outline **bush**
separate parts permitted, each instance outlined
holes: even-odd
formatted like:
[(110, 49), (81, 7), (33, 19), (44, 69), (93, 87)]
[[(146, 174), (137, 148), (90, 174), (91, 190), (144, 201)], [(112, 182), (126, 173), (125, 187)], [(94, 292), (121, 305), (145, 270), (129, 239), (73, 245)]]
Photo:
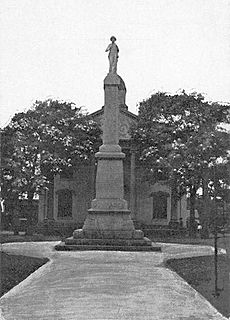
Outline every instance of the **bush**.
[(44, 235), (59, 236), (63, 237), (66, 236), (71, 236), (74, 230), (82, 228), (83, 224), (82, 222), (82, 224), (70, 222), (67, 223), (55, 221), (53, 220), (43, 220), (45, 221), (38, 223), (35, 229), (35, 232), (40, 233)]

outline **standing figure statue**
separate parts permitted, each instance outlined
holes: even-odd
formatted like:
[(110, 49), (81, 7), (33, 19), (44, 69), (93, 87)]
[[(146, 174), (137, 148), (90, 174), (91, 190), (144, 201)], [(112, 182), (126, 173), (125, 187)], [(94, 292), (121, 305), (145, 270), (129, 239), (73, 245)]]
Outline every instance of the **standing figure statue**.
[(110, 65), (109, 68), (109, 73), (116, 73), (117, 71), (117, 67), (118, 55), (119, 49), (117, 45), (115, 43), (116, 39), (113, 35), (110, 39), (112, 43), (110, 44), (109, 45), (105, 51), (109, 51), (109, 55), (108, 56)]

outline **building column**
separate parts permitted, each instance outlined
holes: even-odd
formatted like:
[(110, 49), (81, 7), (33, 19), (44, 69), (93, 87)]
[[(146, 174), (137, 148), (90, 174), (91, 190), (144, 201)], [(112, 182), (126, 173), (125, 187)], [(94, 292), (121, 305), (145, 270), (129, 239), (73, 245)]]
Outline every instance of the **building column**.
[(53, 218), (54, 220), (58, 220), (58, 199), (57, 186), (60, 181), (60, 175), (55, 175), (54, 178), (53, 185), (54, 183), (53, 190)]
[(48, 219), (48, 189), (45, 189), (44, 194), (44, 220)]
[(90, 189), (91, 201), (95, 198), (96, 194), (95, 186), (96, 176), (95, 174), (96, 170), (96, 165), (95, 156), (93, 155), (90, 160)]
[(40, 194), (39, 195), (39, 202), (38, 217), (38, 221), (41, 222), (46, 219), (47, 215), (47, 190), (42, 190)]
[(130, 174), (130, 206), (131, 216), (135, 221), (136, 213), (136, 165), (135, 160), (136, 155), (135, 150), (132, 146), (131, 148), (131, 157)]

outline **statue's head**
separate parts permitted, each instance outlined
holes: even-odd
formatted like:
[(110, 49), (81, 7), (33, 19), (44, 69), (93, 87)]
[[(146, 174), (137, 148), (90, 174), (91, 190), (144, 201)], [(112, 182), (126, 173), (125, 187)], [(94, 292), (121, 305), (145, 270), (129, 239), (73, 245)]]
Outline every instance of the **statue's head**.
[(110, 41), (115, 42), (116, 40), (116, 39), (113, 35), (110, 39)]

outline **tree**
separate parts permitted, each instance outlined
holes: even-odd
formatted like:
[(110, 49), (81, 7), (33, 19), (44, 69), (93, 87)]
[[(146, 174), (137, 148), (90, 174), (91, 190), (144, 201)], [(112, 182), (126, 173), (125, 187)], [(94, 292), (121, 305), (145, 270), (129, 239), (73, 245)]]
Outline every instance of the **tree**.
[(98, 146), (101, 132), (99, 126), (84, 113), (72, 103), (56, 101), (49, 99), (45, 101), (36, 101), (32, 108), (26, 112), (19, 113), (14, 116), (10, 123), (3, 131), (3, 156), (4, 160), (3, 171), (3, 193), (7, 198), (11, 194), (16, 199), (20, 196), (27, 194), (28, 202), (32, 202), (35, 193), (41, 192), (40, 190), (48, 187), (52, 182), (54, 174), (75, 166), (80, 162), (88, 162)]
[(195, 231), (195, 203), (197, 191), (201, 186), (204, 174), (207, 170), (209, 180), (209, 167), (220, 158), (226, 158), (229, 145), (229, 134), (218, 128), (218, 124), (222, 122), (229, 122), (229, 106), (216, 103), (209, 103), (204, 101), (204, 97), (200, 94), (195, 93), (187, 94), (183, 91), (181, 93), (172, 96), (165, 93), (158, 93), (153, 95), (148, 99), (141, 102), (139, 106), (139, 119), (137, 124), (132, 130), (132, 136), (139, 149), (139, 160), (146, 169), (146, 174), (148, 179), (153, 182), (160, 178), (167, 178), (171, 186), (172, 194), (172, 217), (175, 217), (176, 204), (178, 196), (178, 190), (190, 193), (190, 226), (191, 236)]

